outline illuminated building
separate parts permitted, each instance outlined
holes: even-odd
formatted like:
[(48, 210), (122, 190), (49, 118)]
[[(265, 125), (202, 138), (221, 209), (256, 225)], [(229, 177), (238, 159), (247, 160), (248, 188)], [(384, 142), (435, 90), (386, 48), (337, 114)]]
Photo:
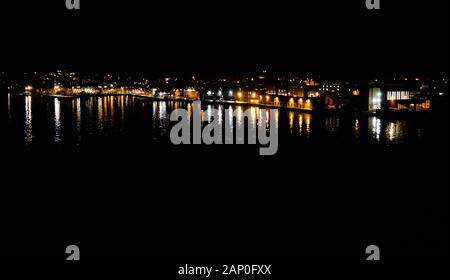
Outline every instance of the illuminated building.
[(367, 108), (368, 112), (387, 111), (426, 111), (431, 109), (431, 95), (427, 92), (421, 93), (418, 85), (409, 83), (409, 81), (405, 81), (405, 83), (391, 83), (379, 84), (376, 86), (369, 87), (367, 94)]
[(371, 112), (376, 112), (377, 110), (381, 110), (383, 106), (382, 106), (384, 98), (385, 98), (381, 88), (377, 87), (371, 87), (370, 89), (369, 87), (368, 100), (368, 111)]

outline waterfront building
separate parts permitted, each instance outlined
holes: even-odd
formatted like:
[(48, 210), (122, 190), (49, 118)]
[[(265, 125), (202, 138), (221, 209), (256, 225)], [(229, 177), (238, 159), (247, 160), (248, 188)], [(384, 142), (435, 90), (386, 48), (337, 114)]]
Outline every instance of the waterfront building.
[(405, 82), (387, 83), (381, 83), (369, 85), (368, 89), (366, 91), (366, 98), (362, 99), (367, 103), (366, 107), (368, 112), (388, 111), (404, 111), (419, 112), (431, 110), (431, 105), (432, 93), (425, 91), (421, 91), (421, 87), (419, 83), (404, 81)]

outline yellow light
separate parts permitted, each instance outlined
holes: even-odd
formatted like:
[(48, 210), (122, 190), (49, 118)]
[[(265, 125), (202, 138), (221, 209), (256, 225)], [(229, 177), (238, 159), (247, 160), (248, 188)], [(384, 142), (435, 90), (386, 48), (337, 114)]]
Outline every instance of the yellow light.
[(241, 98), (242, 97), (242, 93), (240, 92), (238, 92), (238, 98)]
[(24, 88), (26, 89), (24, 90), (29, 91), (33, 90), (33, 86), (29, 85)]

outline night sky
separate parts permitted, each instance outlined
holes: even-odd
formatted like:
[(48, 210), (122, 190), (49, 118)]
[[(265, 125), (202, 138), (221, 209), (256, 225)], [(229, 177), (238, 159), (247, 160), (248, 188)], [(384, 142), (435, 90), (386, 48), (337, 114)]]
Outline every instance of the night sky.
[(264, 3), (260, 1), (213, 1), (209, 4), (202, 1), (146, 1), (138, 0), (116, 1), (81, 1), (81, 11), (66, 11), (64, 0), (54, 1), (26, 1), (2, 3), (0, 24), (2, 40), (1, 65), (2, 70), (52, 70), (56, 67), (85, 71), (101, 71), (138, 72), (162, 74), (238, 74), (267, 69), (273, 71), (349, 78), (363, 76), (401, 74), (448, 74), (448, 1), (437, 0), (417, 1), (398, 0), (394, 1), (381, 0), (381, 11), (370, 11), (365, 8), (365, 0), (339, 1), (291, 1), (281, 0)]

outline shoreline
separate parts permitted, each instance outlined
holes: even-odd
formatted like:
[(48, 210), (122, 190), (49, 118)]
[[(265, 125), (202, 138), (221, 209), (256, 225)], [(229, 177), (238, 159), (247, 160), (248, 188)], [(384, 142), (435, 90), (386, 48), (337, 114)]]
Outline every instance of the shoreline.
[[(93, 94), (71, 95), (58, 95), (50, 94), (40, 93), (36, 95), (57, 98), (74, 98), (91, 97), (114, 96), (131, 96), (139, 98), (157, 101), (176, 101), (192, 103), (193, 102), (199, 100), (203, 103), (216, 104), (224, 105), (245, 106), (253, 106), (272, 109), (280, 109), (293, 110), (307, 112), (311, 113), (316, 112), (321, 112), (318, 110), (309, 109), (293, 107), (288, 107), (266, 104), (252, 103), (240, 101), (227, 101), (207, 100), (180, 98), (169, 98), (165, 97), (163, 98), (152, 96), (143, 95), (128, 93), (122, 93), (114, 94), (110, 93), (104, 94)], [(18, 95), (33, 96), (34, 94), (19, 93), (21, 94), (15, 94)]]

